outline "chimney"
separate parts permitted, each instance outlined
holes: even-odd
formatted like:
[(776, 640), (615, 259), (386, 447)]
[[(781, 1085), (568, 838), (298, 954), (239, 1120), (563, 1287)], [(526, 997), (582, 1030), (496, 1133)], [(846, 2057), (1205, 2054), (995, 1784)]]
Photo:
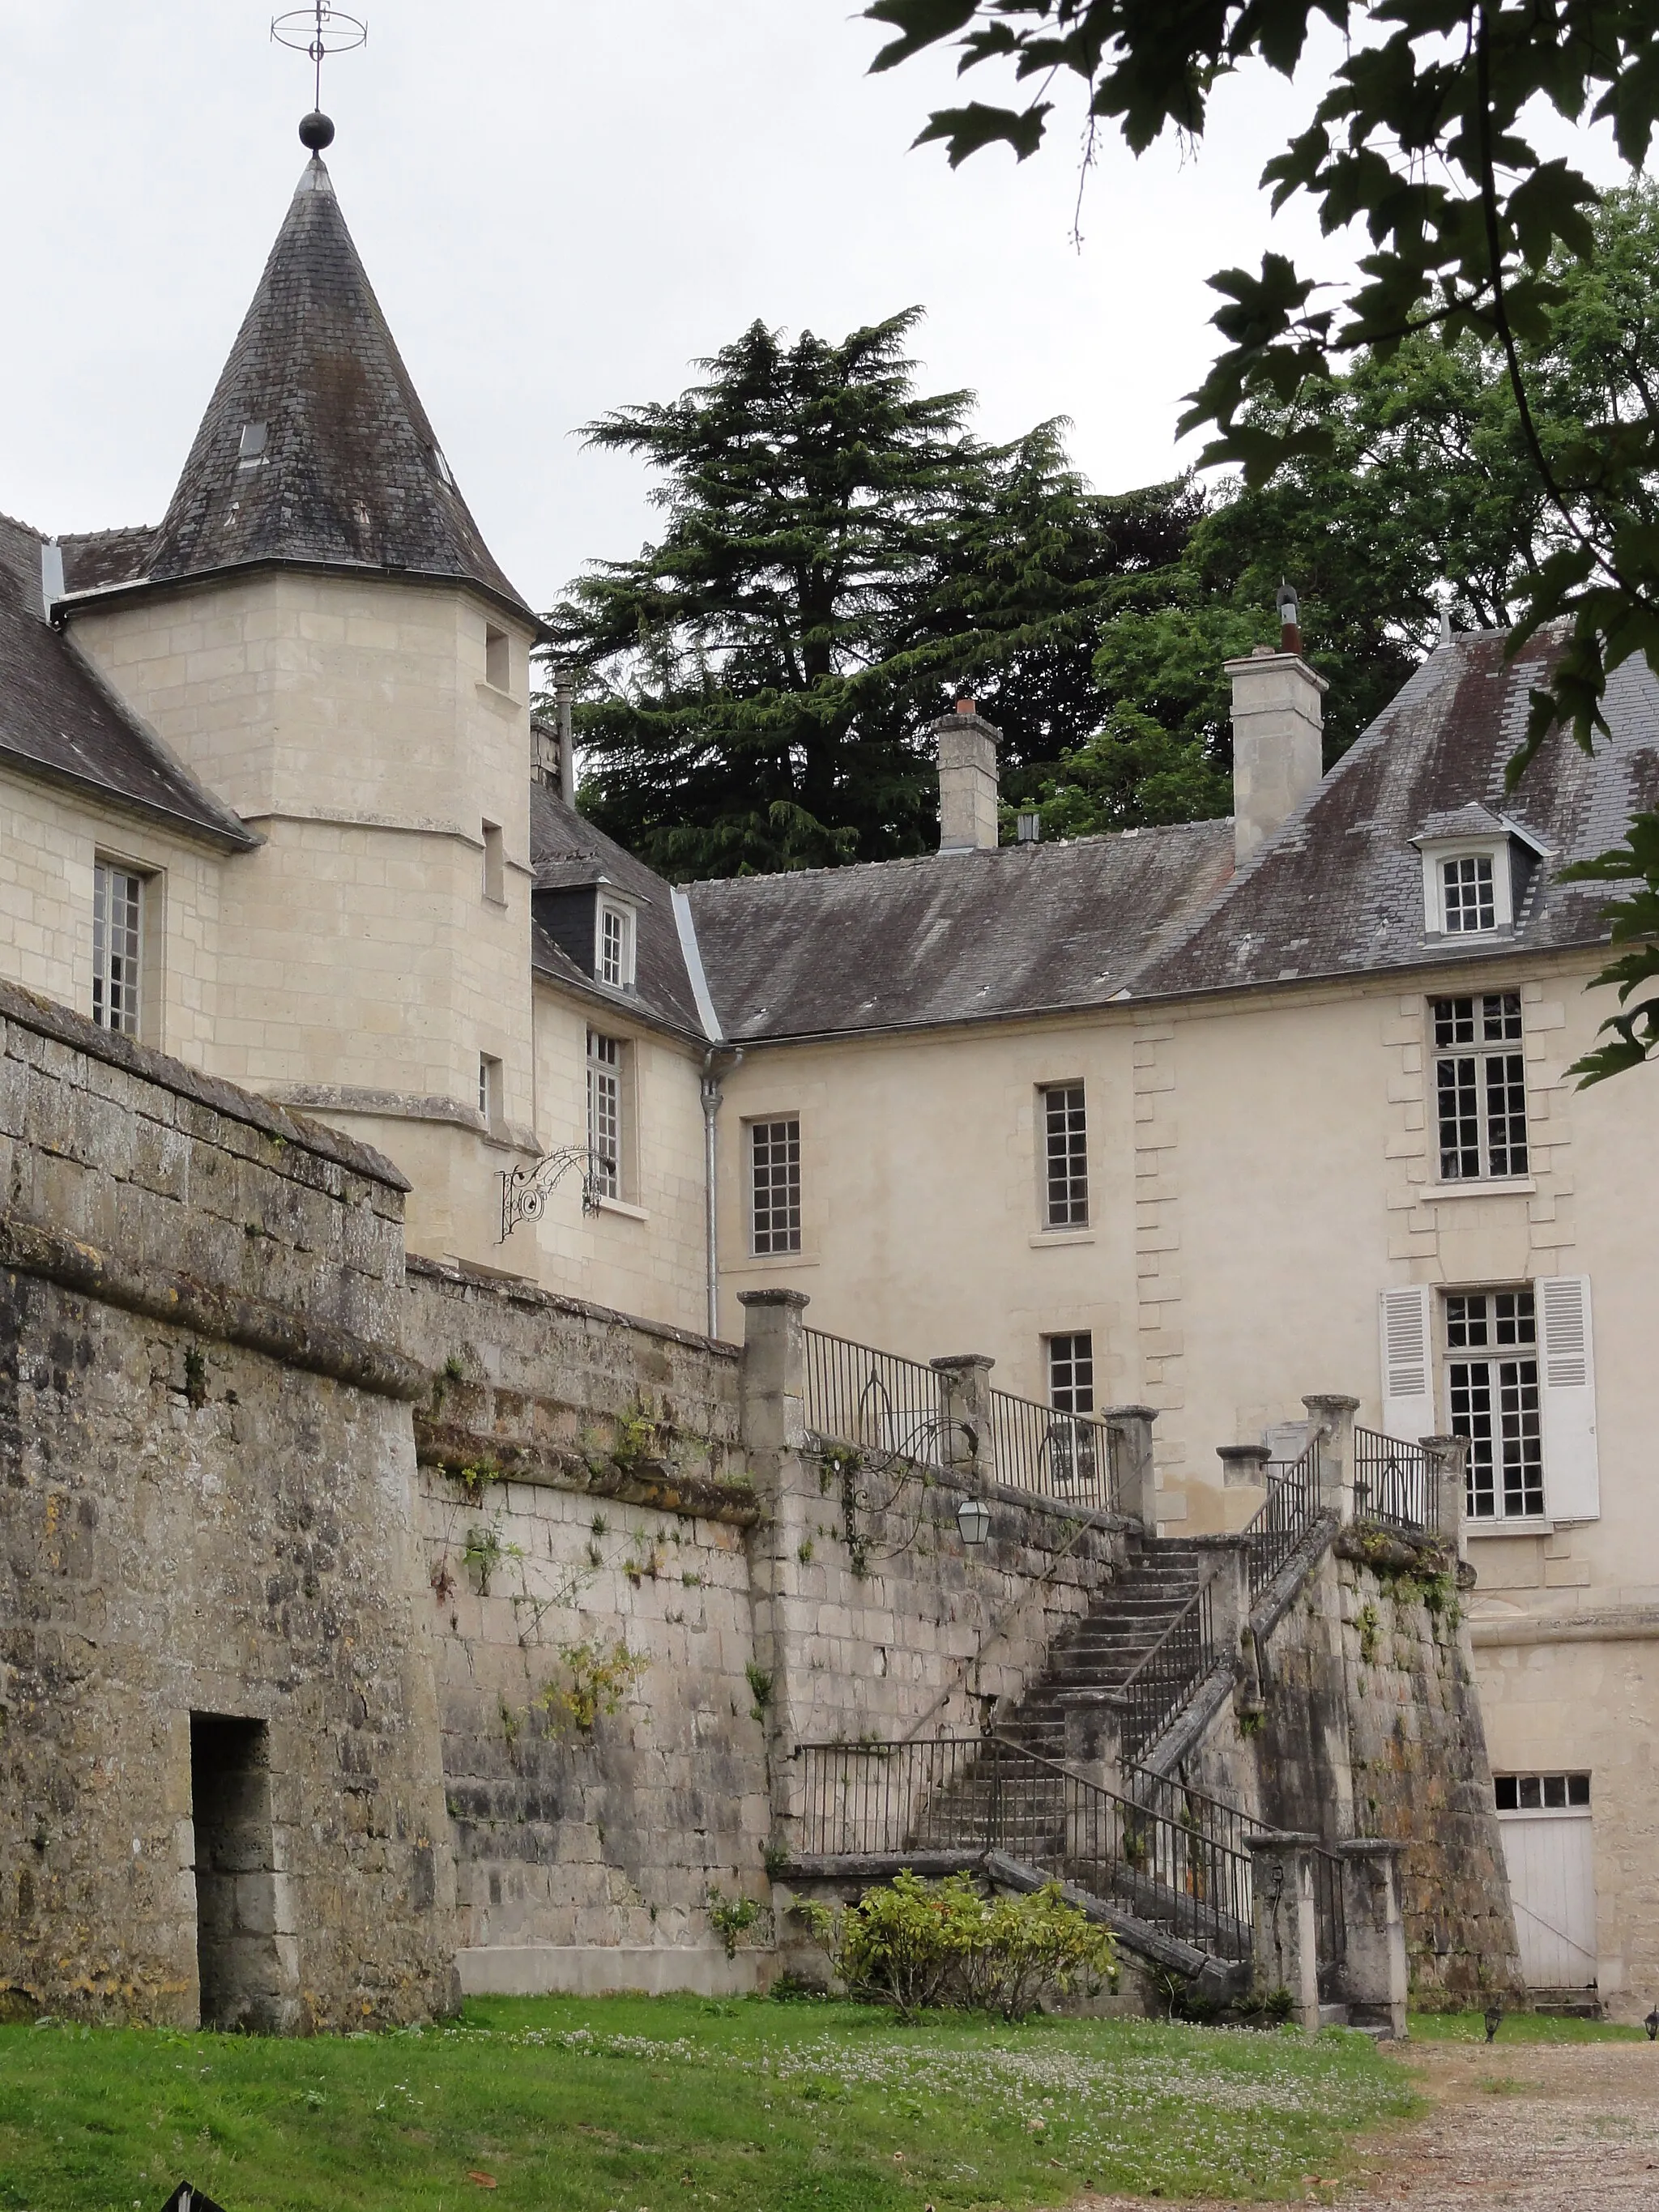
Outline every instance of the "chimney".
[(556, 673), (554, 688), (558, 750), (558, 788), (565, 805), (574, 811), (574, 704), (575, 691), (574, 678), (568, 668)]
[(940, 853), (994, 848), (997, 846), (999, 786), (996, 752), (1001, 732), (979, 716), (974, 698), (958, 698), (954, 712), (939, 719), (933, 726), (939, 746)]
[(1283, 584), (1277, 597), (1282, 631), (1279, 649), (1259, 645), (1249, 656), (1224, 663), (1232, 684), (1233, 771), (1236, 864), (1243, 865), (1322, 781), (1322, 696), (1329, 686), (1302, 659), (1298, 605), (1292, 587)]

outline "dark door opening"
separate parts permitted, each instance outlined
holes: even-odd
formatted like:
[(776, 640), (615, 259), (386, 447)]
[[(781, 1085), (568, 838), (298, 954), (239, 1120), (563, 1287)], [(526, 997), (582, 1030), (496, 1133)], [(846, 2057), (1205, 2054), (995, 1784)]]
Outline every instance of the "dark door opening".
[(200, 2018), (203, 2027), (273, 2033), (283, 2026), (283, 1982), (276, 1928), (276, 1890), (266, 1724), (263, 1721), (195, 1713), (191, 1716), (192, 1814), (194, 1827)]

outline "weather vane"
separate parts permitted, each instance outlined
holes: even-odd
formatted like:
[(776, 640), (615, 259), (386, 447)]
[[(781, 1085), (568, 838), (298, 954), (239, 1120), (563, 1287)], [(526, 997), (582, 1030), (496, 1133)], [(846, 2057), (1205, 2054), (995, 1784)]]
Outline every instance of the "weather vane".
[(335, 132), (331, 120), (321, 112), (321, 74), (324, 60), (331, 54), (349, 51), (367, 44), (368, 22), (329, 4), (329, 0), (313, 0), (313, 6), (278, 15), (271, 20), (270, 36), (274, 41), (307, 55), (314, 66), (314, 103), (313, 112), (303, 119), (299, 131), (302, 143), (317, 153), (331, 143)]

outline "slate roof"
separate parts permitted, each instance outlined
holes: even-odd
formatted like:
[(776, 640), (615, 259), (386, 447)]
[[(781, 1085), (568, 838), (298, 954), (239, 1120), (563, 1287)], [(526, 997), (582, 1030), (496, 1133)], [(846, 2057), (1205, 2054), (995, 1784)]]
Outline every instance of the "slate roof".
[(27, 526), (0, 517), (0, 762), (63, 783), (228, 848), (246, 849), (259, 842), (232, 811), (194, 780), (110, 694), (67, 639), (45, 622), (41, 598), (41, 535)]
[[(1589, 758), (1563, 730), (1552, 734), (1514, 793), (1504, 792), (1504, 769), (1523, 738), (1529, 690), (1547, 677), (1563, 640), (1540, 634), (1513, 664), (1505, 663), (1504, 633), (1466, 632), (1440, 646), (1305, 802), (1180, 941), (1144, 971), (1135, 994), (1178, 994), (1411, 966), (1454, 957), (1460, 962), (1598, 943), (1608, 933), (1601, 913), (1614, 890), (1605, 883), (1561, 884), (1560, 868), (1621, 843), (1631, 811), (1659, 805), (1659, 684), (1643, 660), (1627, 660), (1610, 678), (1604, 708), (1613, 735)], [(1507, 817), (1545, 850), (1510, 935), (1452, 942), (1425, 934), (1421, 860), (1410, 841), (1442, 819), (1469, 824), (1471, 806)]]
[[(307, 164), (161, 523), (153, 533), (110, 532), (65, 543), (65, 583), (68, 592), (209, 574), (268, 562), (342, 567), (469, 581), (533, 623), (537, 619), (495, 562), (452, 477), (341, 215), (326, 167), (315, 156)], [(244, 453), (244, 430), (263, 426), (263, 448)]]
[(639, 900), (635, 925), (635, 989), (623, 994), (601, 984), (579, 967), (540, 927), (532, 927), (532, 967), (547, 978), (701, 1041), (705, 1036), (678, 938), (670, 886), (653, 871), (567, 806), (556, 791), (538, 781), (531, 785), (531, 857), (535, 885), (541, 890), (580, 888), (604, 878)]
[(1231, 823), (1211, 821), (1048, 844), (1018, 845), (843, 868), (734, 878), (691, 885), (690, 899), (710, 995), (726, 1035), (738, 1042), (942, 1024), (1097, 1005), (1138, 987), (1146, 968), (1219, 890), (1233, 866)]

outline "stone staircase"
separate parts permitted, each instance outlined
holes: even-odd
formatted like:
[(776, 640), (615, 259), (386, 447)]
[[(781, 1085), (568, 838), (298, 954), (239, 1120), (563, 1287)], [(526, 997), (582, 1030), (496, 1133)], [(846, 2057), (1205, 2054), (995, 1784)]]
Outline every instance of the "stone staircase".
[(1208, 1571), (1200, 1546), (1188, 1540), (1162, 1538), (1152, 1545), (1135, 1543), (1127, 1571), (1098, 1593), (1090, 1611), (1051, 1652), (1044, 1672), (1009, 1713), (998, 1717), (997, 1731), (1040, 1756), (1060, 1762), (1066, 1758), (1064, 1694), (1077, 1690), (1119, 1690), (1195, 1594)]

